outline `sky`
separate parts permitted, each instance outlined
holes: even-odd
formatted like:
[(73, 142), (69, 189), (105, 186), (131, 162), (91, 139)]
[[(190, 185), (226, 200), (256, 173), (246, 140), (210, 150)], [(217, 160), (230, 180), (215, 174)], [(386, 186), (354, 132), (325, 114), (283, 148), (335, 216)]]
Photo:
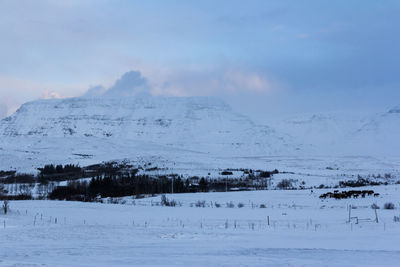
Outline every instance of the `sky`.
[(86, 0), (55, 1), (45, 0), (26, 1), (14, 0), (0, 0), (0, 118), (10, 114), (25, 102), (41, 98), (70, 97), (84, 95), (88, 89), (98, 86), (109, 88), (126, 72), (135, 71), (145, 78), (153, 95), (182, 96), (217, 96), (223, 98), (237, 110), (246, 114), (262, 117), (285, 113), (316, 112), (350, 109), (379, 109), (386, 110), (400, 103), (400, 1), (340, 0), (273, 1), (257, 0), (184, 1)]

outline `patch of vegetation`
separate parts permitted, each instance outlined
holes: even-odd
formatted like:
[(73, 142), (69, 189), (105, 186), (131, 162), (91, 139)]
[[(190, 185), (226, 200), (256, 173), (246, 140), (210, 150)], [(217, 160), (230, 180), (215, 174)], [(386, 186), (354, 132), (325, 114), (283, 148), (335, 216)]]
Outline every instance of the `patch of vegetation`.
[(202, 207), (202, 208), (206, 207), (206, 204), (204, 200), (202, 201), (198, 200), (200, 201), (198, 201), (195, 203), (195, 207)]
[(226, 202), (226, 207), (229, 208), (234, 208), (235, 205), (234, 205), (232, 201), (227, 203)]
[(264, 178), (270, 178), (272, 175), (272, 173), (267, 171), (262, 171), (259, 173), (259, 177)]
[(0, 171), (0, 177), (5, 177), (13, 175), (17, 172), (15, 171)]
[(0, 195), (0, 200), (31, 200), (33, 199), (31, 194), (20, 194), (16, 195)]
[(25, 174), (21, 173), (23, 174), (14, 174), (10, 175), (5, 178), (1, 179), (1, 183), (2, 182), (5, 184), (22, 183), (31, 184), (36, 182), (36, 179), (34, 175), (30, 174)]
[(161, 204), (162, 206), (166, 206), (175, 207), (177, 204), (178, 203), (174, 200), (170, 200), (164, 195), (162, 195), (161, 198)]
[(320, 199), (330, 198), (339, 199), (356, 198), (360, 197), (365, 198), (365, 196), (370, 196), (372, 195), (376, 197), (377, 196), (379, 196), (379, 193), (374, 193), (374, 191), (372, 190), (356, 190), (344, 191), (340, 192), (337, 190), (333, 191), (335, 192), (328, 192), (319, 196)]
[(387, 210), (391, 210), (395, 209), (395, 207), (394, 203), (390, 202), (388, 202), (384, 204), (383, 208)]
[[(14, 171), (6, 172), (0, 170), (0, 178), (3, 183), (12, 184), (19, 184), (18, 192), (23, 194), (18, 197), (25, 199), (32, 189), (32, 185), (36, 184), (39, 188), (38, 190), (40, 199), (44, 199), (48, 197), (51, 199), (89, 201), (95, 201), (101, 198), (115, 198), (136, 195), (137, 198), (144, 195), (148, 195), (163, 194), (172, 192), (172, 187), (174, 193), (198, 192), (220, 192), (229, 191), (262, 190), (267, 189), (268, 184), (265, 178), (270, 178), (278, 170), (270, 171), (239, 169), (226, 169), (220, 174), (227, 175), (233, 175), (234, 171), (238, 171), (249, 172), (247, 177), (219, 179), (221, 178), (199, 177), (195, 176), (186, 178), (173, 174), (168, 175), (148, 174), (139, 174), (148, 170), (158, 170), (159, 168), (150, 163), (135, 167), (124, 162), (108, 162), (106, 163), (96, 164), (84, 167), (72, 164), (61, 165), (47, 164), (40, 168), (38, 175), (26, 174), (18, 174)], [(68, 181), (68, 184), (63, 186), (56, 186), (60, 181)], [(91, 178), (91, 181), (82, 181), (81, 178)], [(8, 194), (8, 192), (3, 192), (3, 194)]]
[(281, 180), (277, 185), (277, 188), (282, 189), (289, 189), (293, 188), (293, 185), (291, 180), (287, 179), (285, 179)]
[(372, 181), (368, 179), (360, 178), (360, 177), (356, 180), (339, 181), (339, 187), (356, 187), (371, 186), (385, 184), (385, 183), (374, 181)]

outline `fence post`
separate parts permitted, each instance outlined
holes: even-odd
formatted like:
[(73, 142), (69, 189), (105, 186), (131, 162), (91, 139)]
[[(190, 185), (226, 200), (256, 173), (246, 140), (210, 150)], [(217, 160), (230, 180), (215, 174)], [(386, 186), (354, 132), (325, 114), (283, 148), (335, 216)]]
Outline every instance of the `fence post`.
[(351, 221), (351, 212), (352, 206), (351, 203), (348, 207), (349, 211), (348, 219), (348, 223), (352, 222)]

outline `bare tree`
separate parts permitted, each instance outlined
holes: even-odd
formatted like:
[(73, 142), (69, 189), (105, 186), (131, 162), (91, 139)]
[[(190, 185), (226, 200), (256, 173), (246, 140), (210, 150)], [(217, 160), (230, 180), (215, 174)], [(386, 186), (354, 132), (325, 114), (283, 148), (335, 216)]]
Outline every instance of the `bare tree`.
[(9, 207), (8, 201), (6, 200), (4, 200), (3, 204), (3, 208), (4, 214), (7, 214)]

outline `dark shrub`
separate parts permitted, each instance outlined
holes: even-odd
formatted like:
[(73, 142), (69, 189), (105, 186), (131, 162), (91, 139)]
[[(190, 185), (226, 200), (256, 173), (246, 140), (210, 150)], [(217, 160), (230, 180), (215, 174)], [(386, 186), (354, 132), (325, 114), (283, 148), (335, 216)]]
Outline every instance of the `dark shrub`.
[(204, 209), (205, 205), (205, 201), (204, 200), (202, 201), (197, 201), (195, 204), (196, 207), (203, 207)]
[(169, 200), (168, 197), (167, 199), (165, 195), (162, 195), (161, 198), (161, 204), (162, 206), (166, 206), (175, 207), (177, 203), (176, 202), (175, 200)]
[(277, 184), (277, 188), (282, 189), (288, 189), (293, 187), (291, 180), (285, 179), (284, 179)]
[(58, 186), (49, 194), (49, 198), (53, 200), (57, 199), (58, 200), (79, 200), (85, 198), (79, 194), (81, 193), (76, 189), (72, 187), (68, 186)]
[(395, 209), (395, 205), (393, 203), (389, 202), (388, 202), (384, 204), (384, 209), (391, 210)]
[(228, 203), (226, 203), (227, 208), (234, 208), (234, 205), (232, 201)]
[(266, 172), (262, 171), (264, 172), (260, 172), (259, 177), (263, 178), (267, 178), (271, 177), (271, 173), (270, 172)]

